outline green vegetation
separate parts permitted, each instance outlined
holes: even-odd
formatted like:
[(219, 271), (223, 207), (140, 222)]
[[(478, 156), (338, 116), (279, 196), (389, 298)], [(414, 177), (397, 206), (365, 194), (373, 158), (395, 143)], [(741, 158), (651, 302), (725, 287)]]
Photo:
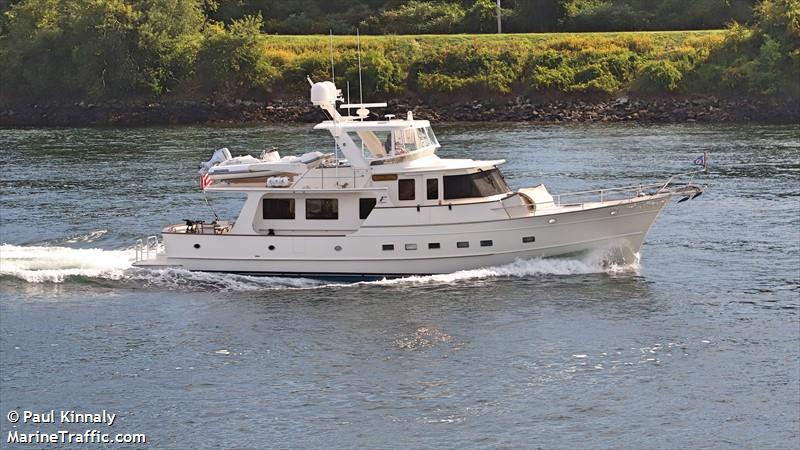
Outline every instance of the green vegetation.
[[(208, 3), (198, 0), (24, 0), (6, 10), (0, 41), (2, 102), (224, 98), (264, 98), (304, 96), (307, 90), (306, 74), (315, 79), (330, 79), (329, 36), (264, 35), (261, 31), (271, 21), (259, 15), (231, 19), (228, 24), (207, 19)], [(361, 38), (364, 93), (475, 98), (506, 95), (636, 92), (653, 93), (709, 93), (800, 98), (800, 0), (766, 0), (757, 7), (753, 26), (734, 25), (726, 31), (464, 35), (368, 36)], [(348, 79), (355, 93), (357, 77), (356, 39), (352, 36), (333, 37), (336, 83), (344, 88)], [(402, 4), (435, 25), (424, 30), (446, 31), (462, 17), (443, 2), (434, 10), (417, 1)], [(468, 8), (464, 17), (482, 14)]]
[[(242, 0), (230, 1), (205, 1), (207, 12), (212, 19), (227, 23), (245, 16), (261, 14), (265, 19), (263, 30), (271, 34), (327, 34), (330, 29), (336, 34), (354, 34), (355, 27), (360, 27), (363, 34), (472, 33), (491, 33), (496, 31), (496, 0), (350, 0), (344, 1), (316, 0)], [(744, 22), (750, 21), (755, 0), (502, 0), (505, 31), (513, 32), (675, 30), (721, 28), (731, 21)]]
[(756, 9), (756, 22), (753, 27), (733, 26), (727, 34), (723, 43), (715, 49), (703, 63), (695, 65), (689, 73), (690, 79), (694, 85), (710, 89), (770, 96), (779, 96), (800, 101), (800, 0), (769, 0), (761, 3)]

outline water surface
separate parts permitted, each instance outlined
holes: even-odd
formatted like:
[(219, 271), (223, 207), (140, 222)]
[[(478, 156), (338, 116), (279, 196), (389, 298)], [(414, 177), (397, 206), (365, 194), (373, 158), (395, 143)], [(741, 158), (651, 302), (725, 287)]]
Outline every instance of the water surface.
[[(697, 180), (711, 187), (698, 199), (669, 206), (648, 235), (639, 265), (608, 270), (591, 260), (535, 260), (453, 274), (357, 284), (336, 284), (304, 279), (259, 278), (130, 268), (133, 241), (181, 219), (211, 217), (197, 187), (196, 166), (223, 144), (237, 154), (276, 146), (285, 154), (332, 148), (331, 140), (305, 126), (200, 127), (0, 130), (2, 177), (0, 181), (0, 431), (54, 432), (54, 425), (11, 424), (3, 418), (11, 409), (113, 411), (120, 416), (110, 431), (146, 433), (151, 448), (357, 447), (730, 448), (796, 448), (800, 439), (800, 138), (798, 127), (686, 125), (652, 126), (469, 125), (437, 127), (442, 156), (508, 160), (503, 172), (514, 189), (544, 182), (553, 192), (638, 184), (691, 168), (691, 161), (706, 149), (711, 153), (712, 173)], [(223, 217), (235, 214), (238, 202), (218, 199), (212, 204)]]

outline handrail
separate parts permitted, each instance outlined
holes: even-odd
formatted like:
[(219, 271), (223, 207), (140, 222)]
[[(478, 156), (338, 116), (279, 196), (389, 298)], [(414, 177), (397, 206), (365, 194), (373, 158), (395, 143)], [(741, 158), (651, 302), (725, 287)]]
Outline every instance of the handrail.
[(151, 258), (151, 251), (153, 257), (157, 257), (159, 253), (159, 243), (158, 236), (152, 235), (144, 238), (137, 239), (135, 243), (135, 262), (140, 262)]
[[(599, 195), (599, 202), (602, 203), (608, 200), (609, 194), (629, 192), (635, 192), (636, 196), (649, 195), (655, 195), (666, 192), (678, 193), (681, 191), (702, 191), (703, 187), (687, 183), (679, 187), (674, 180), (679, 177), (692, 176), (698, 173), (706, 171), (701, 169), (670, 176), (666, 181), (662, 183), (658, 182), (631, 186), (580, 191), (555, 194), (553, 196), (555, 204), (561, 205), (563, 197), (571, 197), (595, 195)], [(654, 192), (647, 193), (645, 191), (655, 189)]]

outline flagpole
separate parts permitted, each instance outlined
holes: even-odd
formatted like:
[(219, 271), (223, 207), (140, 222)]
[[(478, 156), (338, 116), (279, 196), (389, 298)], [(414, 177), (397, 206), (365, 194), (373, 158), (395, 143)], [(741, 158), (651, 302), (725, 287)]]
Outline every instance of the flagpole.
[(205, 201), (205, 202), (212, 212), (215, 218), (215, 221), (219, 221), (219, 217), (212, 206), (211, 205), (206, 195), (206, 191), (203, 188), (202, 193), (203, 197)]
[(201, 173), (200, 180), (200, 186), (202, 191), (202, 195), (205, 202), (211, 211), (215, 218), (215, 221), (219, 221), (219, 217), (214, 209), (211, 205), (207, 197), (206, 192), (206, 188), (212, 184), (213, 184), (213, 180), (208, 176), (207, 170)]

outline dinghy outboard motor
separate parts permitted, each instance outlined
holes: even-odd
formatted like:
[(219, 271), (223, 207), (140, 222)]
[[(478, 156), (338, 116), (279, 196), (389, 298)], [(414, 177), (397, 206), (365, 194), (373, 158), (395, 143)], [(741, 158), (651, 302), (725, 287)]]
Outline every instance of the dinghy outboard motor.
[(212, 167), (225, 161), (232, 159), (231, 153), (227, 148), (223, 147), (215, 151), (210, 159), (206, 162), (200, 165), (200, 174), (206, 173)]

